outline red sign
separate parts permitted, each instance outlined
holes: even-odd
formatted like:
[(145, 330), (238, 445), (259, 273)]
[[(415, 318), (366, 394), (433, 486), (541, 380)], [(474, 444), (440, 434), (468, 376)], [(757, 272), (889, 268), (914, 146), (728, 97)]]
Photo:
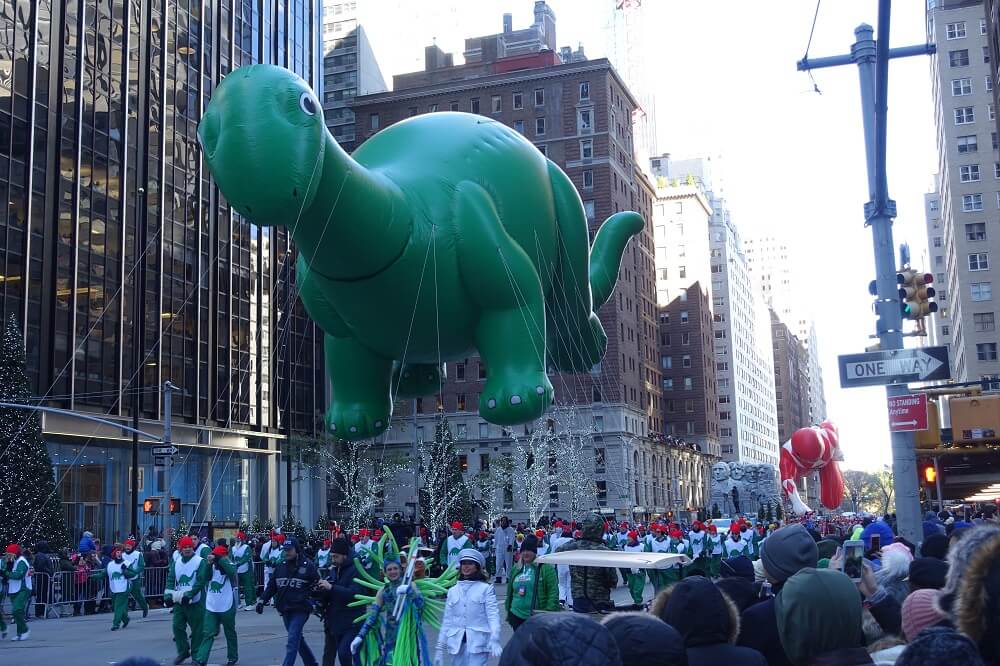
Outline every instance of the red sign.
[(911, 395), (888, 397), (888, 408), (890, 431), (894, 432), (917, 431), (928, 430), (927, 395), (922, 393), (913, 394)]

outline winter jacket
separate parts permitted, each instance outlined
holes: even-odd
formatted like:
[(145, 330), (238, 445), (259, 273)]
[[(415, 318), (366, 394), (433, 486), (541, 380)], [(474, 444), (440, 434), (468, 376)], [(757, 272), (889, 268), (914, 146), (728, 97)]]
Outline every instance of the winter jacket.
[(457, 655), (465, 642), (467, 654), (479, 654), (489, 652), (490, 641), (499, 641), (501, 636), (501, 625), (496, 595), (493, 585), (484, 581), (460, 580), (448, 592), (437, 644), (439, 649), (453, 655)]
[(623, 666), (618, 646), (608, 629), (586, 615), (574, 613), (544, 613), (528, 619), (513, 635), (504, 649), (498, 666), (562, 666), (570, 664), (574, 666)]
[(707, 578), (694, 575), (662, 591), (654, 600), (649, 611), (675, 628), (684, 639), (689, 666), (730, 666), (737, 664), (748, 666), (765, 666), (767, 662), (759, 651), (734, 645), (740, 630), (740, 617), (736, 606)]
[(78, 552), (82, 554), (87, 552), (91, 552), (96, 550), (96, 546), (94, 542), (92, 537), (84, 535), (80, 540), (78, 546)]
[(798, 666), (809, 664), (816, 658), (829, 653), (863, 647), (865, 638), (862, 629), (862, 604), (855, 584), (840, 571), (805, 568), (788, 579), (775, 599), (774, 606), (780, 642), (790, 662)]
[(333, 635), (340, 635), (351, 632), (356, 631), (355, 620), (365, 614), (364, 607), (349, 608), (349, 604), (355, 601), (355, 594), (365, 594), (365, 588), (354, 580), (359, 576), (353, 560), (349, 560), (339, 567), (331, 566), (326, 579), (332, 586), (329, 591), (318, 589), (312, 594), (325, 605), (323, 616), (326, 633)]
[[(575, 610), (579, 612), (591, 612), (596, 609), (609, 609), (614, 607), (610, 597), (611, 590), (617, 586), (618, 575), (615, 569), (607, 567), (589, 567), (571, 566), (571, 592)], [(603, 542), (604, 521), (598, 514), (592, 514), (583, 521), (582, 530), (582, 537), (560, 547), (556, 552), (566, 552), (576, 550), (594, 550), (611, 551)]]
[(687, 666), (688, 662), (683, 638), (676, 629), (651, 614), (643, 612), (621, 612), (608, 615), (602, 620), (602, 625), (608, 629), (618, 646), (623, 664), (632, 665), (640, 665)]
[[(558, 579), (554, 566), (543, 564), (535, 564), (536, 569), (533, 610), (552, 611), (560, 610), (559, 601)], [(522, 561), (513, 566), (507, 580), (505, 603), (505, 615), (509, 616), (514, 592), (514, 580), (526, 568)]]
[(266, 605), (272, 597), (276, 599), (276, 607), (279, 613), (283, 615), (290, 612), (311, 612), (310, 593), (319, 579), (318, 571), (314, 563), (300, 555), (294, 560), (282, 562), (276, 566), (265, 590), (260, 598)]

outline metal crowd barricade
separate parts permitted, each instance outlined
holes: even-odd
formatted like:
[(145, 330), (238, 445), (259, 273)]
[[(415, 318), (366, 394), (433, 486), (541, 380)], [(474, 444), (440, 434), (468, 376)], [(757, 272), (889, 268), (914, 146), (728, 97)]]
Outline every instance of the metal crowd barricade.
[[(29, 618), (56, 618), (98, 612), (102, 602), (108, 599), (109, 595), (105, 581), (92, 579), (83, 572), (71, 571), (60, 571), (53, 574), (33, 572), (33, 595), (29, 603)], [(162, 599), (166, 586), (168, 566), (148, 567), (143, 572), (143, 594), (148, 599)], [(258, 597), (263, 592), (263, 562), (253, 562)], [(4, 597), (0, 606), (0, 612), (10, 616), (10, 600)]]

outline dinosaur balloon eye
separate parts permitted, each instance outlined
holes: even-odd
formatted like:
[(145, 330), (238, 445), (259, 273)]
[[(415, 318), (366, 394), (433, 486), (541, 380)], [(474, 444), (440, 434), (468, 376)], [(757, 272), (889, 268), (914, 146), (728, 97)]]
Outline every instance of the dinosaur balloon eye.
[(299, 99), (299, 105), (302, 111), (311, 117), (316, 114), (316, 105), (311, 95), (307, 92), (303, 92)]

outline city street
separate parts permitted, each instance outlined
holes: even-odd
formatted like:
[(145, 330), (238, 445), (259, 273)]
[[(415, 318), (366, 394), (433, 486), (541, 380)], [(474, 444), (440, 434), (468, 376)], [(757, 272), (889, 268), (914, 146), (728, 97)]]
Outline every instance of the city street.
[[(111, 617), (109, 613), (89, 616), (33, 621), (29, 623), (31, 635), (27, 642), (3, 641), (0, 645), (0, 664), (7, 666), (42, 666), (68, 664), (76, 666), (105, 666), (133, 656), (144, 656), (164, 665), (172, 664), (175, 654), (171, 631), (171, 616), (165, 609), (151, 610), (146, 620), (137, 612), (130, 613), (131, 621), (129, 628), (115, 632), (110, 631)], [(266, 608), (263, 615), (241, 611), (236, 614), (241, 666), (272, 666), (282, 663), (286, 635), (278, 615), (272, 608)], [(323, 646), (322, 623), (315, 616), (307, 622), (305, 636), (317, 659), (321, 659)], [(209, 664), (224, 664), (226, 652), (224, 634), (214, 642)], [(629, 604), (627, 587), (619, 587), (613, 595), (617, 604)], [(511, 638), (511, 627), (503, 621), (503, 644)], [(504, 591), (503, 586), (495, 586), (502, 607)], [(646, 599), (652, 596), (652, 588), (647, 584)], [(429, 636), (431, 646), (435, 645), (436, 635)], [(496, 664), (499, 660), (491, 659), (489, 664)]]

